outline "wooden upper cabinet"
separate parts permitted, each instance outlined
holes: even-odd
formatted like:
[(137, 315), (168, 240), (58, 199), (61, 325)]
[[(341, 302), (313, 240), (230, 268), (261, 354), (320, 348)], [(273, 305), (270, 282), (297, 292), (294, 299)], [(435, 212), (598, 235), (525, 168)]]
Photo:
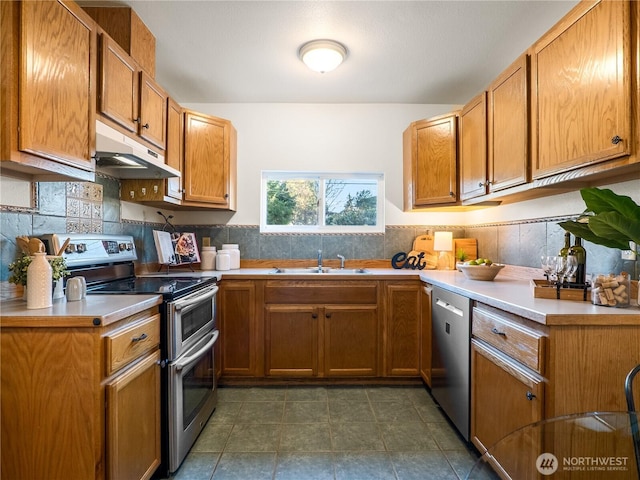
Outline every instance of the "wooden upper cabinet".
[(155, 78), (155, 64), (156, 42), (155, 37), (138, 16), (132, 8), (128, 7), (100, 6), (94, 7), (83, 5), (83, 9), (123, 48), (126, 53), (132, 57), (143, 70), (153, 78)]
[(117, 43), (104, 33), (101, 37), (101, 66), (100, 70), (101, 86), (99, 100), (99, 112), (117, 123), (128, 131), (136, 133), (139, 121), (138, 101), (139, 79), (137, 66), (131, 57), (127, 55)]
[(210, 116), (187, 110), (185, 114), (184, 189), (184, 200), (209, 204), (213, 207), (235, 210), (236, 196), (235, 188), (236, 178), (236, 132), (232, 124), (227, 120)]
[(159, 147), (164, 149), (166, 145), (167, 106), (168, 96), (166, 92), (147, 74), (143, 71), (139, 71), (140, 81), (140, 118), (139, 133), (141, 137)]
[(533, 178), (537, 179), (606, 160), (628, 155), (635, 139), (631, 138), (631, 92), (630, 3), (626, 1), (586, 1), (580, 3), (532, 47), (532, 90)]
[(59, 180), (75, 178), (93, 181), (95, 165), (93, 158), (95, 137), (95, 73), (96, 31), (95, 24), (75, 3), (59, 1), (25, 2), (1, 2), (2, 61), (0, 94), (3, 106), (2, 111), (0, 153), (2, 168), (15, 169), (27, 174), (60, 174)]
[(486, 118), (486, 92), (482, 92), (471, 100), (463, 109), (460, 115), (460, 195), (462, 200), (484, 195), (487, 187), (487, 181)]
[(529, 59), (528, 55), (524, 54), (503, 72), (488, 88), (488, 127), (487, 132), (488, 146), (488, 191), (492, 193), (506, 188), (524, 184), (530, 180), (529, 151)]
[(457, 199), (457, 114), (453, 113), (426, 120), (414, 122), (406, 129), (403, 135), (403, 173), (404, 195), (404, 210), (408, 211), (416, 208), (455, 204)]
[[(167, 122), (166, 145), (165, 160), (166, 164), (181, 172), (184, 170), (184, 132), (183, 111), (180, 105), (171, 98), (168, 98), (167, 107)], [(183, 176), (179, 177), (174, 177), (166, 179), (166, 195), (173, 198), (182, 199), (183, 193)]]
[(142, 138), (160, 149), (164, 150), (166, 145), (167, 94), (149, 75), (142, 71), (138, 65), (117, 43), (106, 34), (101, 34), (101, 66), (100, 75), (101, 85), (98, 106), (100, 113), (126, 130), (137, 134)]

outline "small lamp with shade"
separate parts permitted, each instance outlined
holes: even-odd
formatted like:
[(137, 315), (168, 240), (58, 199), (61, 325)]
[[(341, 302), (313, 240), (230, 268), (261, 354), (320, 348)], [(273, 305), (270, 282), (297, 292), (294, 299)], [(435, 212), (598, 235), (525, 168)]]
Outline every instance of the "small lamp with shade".
[(439, 252), (437, 267), (440, 270), (451, 270), (450, 265), (449, 252), (453, 250), (452, 246), (453, 242), (452, 232), (442, 231), (444, 232), (435, 232), (434, 237), (434, 244), (433, 246), (434, 250)]

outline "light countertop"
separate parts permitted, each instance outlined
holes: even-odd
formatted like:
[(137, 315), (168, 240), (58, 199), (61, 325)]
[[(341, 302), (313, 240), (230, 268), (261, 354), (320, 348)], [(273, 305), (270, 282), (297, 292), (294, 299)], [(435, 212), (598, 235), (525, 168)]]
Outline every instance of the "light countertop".
[(79, 301), (68, 301), (64, 298), (55, 300), (52, 307), (40, 309), (26, 309), (26, 302), (22, 299), (14, 299), (0, 302), (0, 327), (23, 326), (73, 327), (102, 326), (115, 322), (162, 303), (162, 295), (104, 295), (90, 295)]

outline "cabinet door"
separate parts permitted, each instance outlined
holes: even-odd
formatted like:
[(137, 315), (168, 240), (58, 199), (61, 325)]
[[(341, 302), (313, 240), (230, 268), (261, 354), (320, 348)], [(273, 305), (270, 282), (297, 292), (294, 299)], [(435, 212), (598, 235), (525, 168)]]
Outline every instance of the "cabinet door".
[(532, 63), (533, 147), (533, 178), (539, 178), (629, 154), (631, 143), (631, 86), (630, 24), (629, 1), (601, 1), (594, 5), (584, 2), (553, 30), (533, 46)]
[(420, 300), (421, 286), (420, 282), (404, 282), (402, 283), (386, 285), (386, 310), (385, 314), (386, 344), (386, 375), (397, 376), (419, 376), (420, 338)]
[(228, 121), (192, 112), (185, 112), (185, 140), (184, 199), (188, 201), (211, 203), (221, 207), (228, 206), (230, 197), (229, 185), (230, 179), (230, 125)]
[(219, 292), (220, 302), (220, 315), (219, 319), (220, 327), (220, 339), (222, 363), (222, 374), (233, 376), (256, 376), (256, 358), (258, 345), (256, 341), (256, 329), (257, 325), (256, 316), (256, 289), (253, 281), (225, 281), (221, 285)]
[[(542, 419), (544, 401), (543, 396), (543, 380), (506, 356), (474, 339), (471, 348), (472, 375), (471, 382), (471, 440), (482, 453), (505, 436), (519, 428)], [(533, 457), (528, 459), (525, 453), (518, 451), (495, 460), (510, 472), (517, 472), (521, 468), (530, 470), (530, 465), (535, 464), (538, 450), (528, 450)], [(512, 478), (524, 478), (527, 476), (516, 476)]]
[(378, 350), (378, 310), (376, 306), (355, 306), (335, 306), (325, 307), (323, 313), (324, 319), (324, 372), (327, 377), (354, 376), (376, 376), (378, 372), (377, 364)]
[(316, 376), (318, 372), (318, 307), (302, 306), (282, 305), (284, 306), (267, 306), (265, 314), (265, 336), (266, 374), (273, 376)]
[(100, 74), (101, 84), (99, 102), (99, 111), (103, 114), (129, 131), (137, 133), (139, 120), (138, 97), (139, 83), (139, 74), (135, 62), (110, 38), (106, 34), (101, 34), (101, 64)]
[[(182, 107), (170, 97), (167, 104), (167, 125), (166, 148), (165, 160), (168, 165), (183, 173), (184, 129)], [(166, 195), (178, 199), (182, 199), (183, 191), (183, 176), (179, 177), (174, 177), (166, 179)]]
[(107, 403), (107, 445), (108, 479), (149, 479), (160, 464), (161, 455), (160, 448), (160, 352), (157, 350), (111, 381), (106, 385)]
[(529, 179), (528, 145), (529, 139), (529, 76), (528, 63), (529, 56), (523, 55), (499, 76), (488, 89), (488, 175), (489, 192), (494, 192), (510, 187), (526, 183)]
[(431, 380), (432, 336), (431, 303), (432, 287), (428, 284), (421, 285), (421, 299), (420, 314), (421, 332), (420, 336), (421, 340), (420, 351), (420, 375), (429, 387), (431, 387)]
[(167, 105), (168, 96), (160, 86), (147, 74), (143, 71), (139, 72), (140, 79), (139, 102), (140, 115), (139, 130), (139, 135), (164, 151), (166, 145)]
[(404, 185), (405, 195), (404, 210), (410, 210), (419, 207), (457, 203), (457, 117), (453, 114), (432, 119), (416, 122), (404, 132)]
[(19, 107), (19, 150), (88, 170), (94, 170), (92, 158), (95, 138), (95, 93), (94, 89), (95, 79), (91, 60), (95, 50), (95, 33), (90, 18), (83, 16), (76, 5), (66, 5), (61, 2), (21, 2), (20, 90)]
[(470, 101), (463, 109), (460, 116), (460, 195), (463, 200), (486, 194), (487, 175), (486, 138), (486, 91)]

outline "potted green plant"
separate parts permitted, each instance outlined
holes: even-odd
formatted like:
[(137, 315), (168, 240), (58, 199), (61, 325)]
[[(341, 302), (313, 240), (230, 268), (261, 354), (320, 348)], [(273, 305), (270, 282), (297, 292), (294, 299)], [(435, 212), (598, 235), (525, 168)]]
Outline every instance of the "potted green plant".
[[(640, 206), (629, 197), (616, 194), (611, 189), (602, 189), (594, 187), (580, 189), (580, 193), (586, 205), (586, 209), (576, 220), (560, 222), (560, 226), (574, 235), (592, 243), (622, 250), (635, 250), (640, 243)], [(631, 246), (630, 242), (636, 244)]]
[[(15, 261), (9, 264), (8, 268), (11, 273), (8, 282), (25, 287), (27, 286), (27, 269), (32, 260), (32, 257), (28, 255), (24, 255)], [(54, 288), (57, 286), (58, 282), (62, 280), (64, 276), (69, 275), (64, 257), (58, 256), (48, 256), (47, 259), (52, 268), (52, 279), (54, 284)], [(63, 290), (59, 287), (59, 291)]]

